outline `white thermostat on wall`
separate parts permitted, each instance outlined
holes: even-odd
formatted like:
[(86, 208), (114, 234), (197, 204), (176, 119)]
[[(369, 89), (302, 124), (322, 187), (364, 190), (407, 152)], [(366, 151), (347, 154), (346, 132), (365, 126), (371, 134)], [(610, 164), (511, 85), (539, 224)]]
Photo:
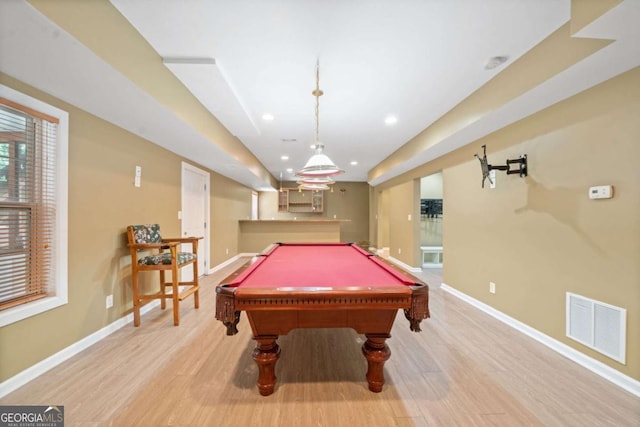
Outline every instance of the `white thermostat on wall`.
[(593, 186), (589, 188), (589, 199), (605, 199), (612, 198), (613, 194), (613, 189), (611, 185), (605, 185), (601, 186)]

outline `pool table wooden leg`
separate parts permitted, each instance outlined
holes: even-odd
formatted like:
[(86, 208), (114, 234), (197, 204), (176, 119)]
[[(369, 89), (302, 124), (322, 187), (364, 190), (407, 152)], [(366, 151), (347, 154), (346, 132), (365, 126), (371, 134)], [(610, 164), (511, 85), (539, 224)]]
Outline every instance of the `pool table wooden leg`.
[(365, 334), (367, 339), (362, 347), (362, 351), (368, 362), (368, 370), (366, 376), (369, 386), (370, 391), (375, 392), (381, 392), (384, 382), (383, 368), (385, 361), (389, 359), (391, 352), (385, 342), (387, 338), (391, 338), (389, 334)]
[(276, 382), (275, 369), (276, 363), (280, 354), (280, 349), (276, 342), (278, 335), (274, 336), (262, 336), (254, 337), (257, 343), (257, 345), (253, 352), (253, 358), (257, 364), (259, 369), (259, 375), (257, 383), (258, 388), (261, 395), (266, 396), (273, 394)]

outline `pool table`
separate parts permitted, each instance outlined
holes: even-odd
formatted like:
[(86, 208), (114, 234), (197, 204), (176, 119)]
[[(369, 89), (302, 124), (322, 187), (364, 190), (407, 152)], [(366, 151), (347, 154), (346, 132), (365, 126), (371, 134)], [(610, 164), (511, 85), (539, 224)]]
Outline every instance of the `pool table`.
[(333, 243), (278, 243), (271, 246), (261, 254), (253, 258), (221, 282), (216, 289), (216, 316), (227, 328), (227, 335), (236, 335), (241, 311), (246, 312), (257, 345), (252, 355), (259, 368), (258, 389), (263, 397), (272, 394), (276, 384), (275, 366), (280, 354), (277, 338), (296, 328), (351, 328), (367, 338), (361, 349), (368, 363), (366, 377), (371, 391), (380, 392), (384, 383), (383, 366), (391, 353), (385, 342), (390, 333), (398, 309), (403, 309), (412, 331), (420, 332), (420, 321), (429, 317), (427, 284), (354, 244)]

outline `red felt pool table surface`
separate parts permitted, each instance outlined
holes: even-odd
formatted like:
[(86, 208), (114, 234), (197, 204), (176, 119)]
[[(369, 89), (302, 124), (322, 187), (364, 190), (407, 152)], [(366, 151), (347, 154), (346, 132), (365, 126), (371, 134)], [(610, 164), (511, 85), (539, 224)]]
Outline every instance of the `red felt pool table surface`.
[(370, 253), (355, 245), (347, 244), (282, 244), (274, 246), (260, 257), (248, 268), (227, 285), (249, 288), (277, 288), (283, 290), (287, 288), (332, 288), (398, 286), (416, 284), (413, 280), (399, 273)]

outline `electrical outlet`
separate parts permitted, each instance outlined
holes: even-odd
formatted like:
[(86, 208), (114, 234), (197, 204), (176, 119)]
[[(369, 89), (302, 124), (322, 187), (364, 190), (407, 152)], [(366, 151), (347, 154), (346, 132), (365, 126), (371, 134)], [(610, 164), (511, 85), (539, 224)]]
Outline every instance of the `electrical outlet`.
[(496, 292), (496, 284), (493, 282), (489, 282), (489, 292), (493, 294), (497, 293)]
[(230, 249), (226, 248), (226, 252), (224, 252), (228, 255), (229, 254), (229, 250)]
[(108, 309), (112, 307), (113, 307), (113, 295), (111, 294), (106, 296), (106, 308)]
[(398, 254), (401, 254), (401, 248), (398, 248)]

